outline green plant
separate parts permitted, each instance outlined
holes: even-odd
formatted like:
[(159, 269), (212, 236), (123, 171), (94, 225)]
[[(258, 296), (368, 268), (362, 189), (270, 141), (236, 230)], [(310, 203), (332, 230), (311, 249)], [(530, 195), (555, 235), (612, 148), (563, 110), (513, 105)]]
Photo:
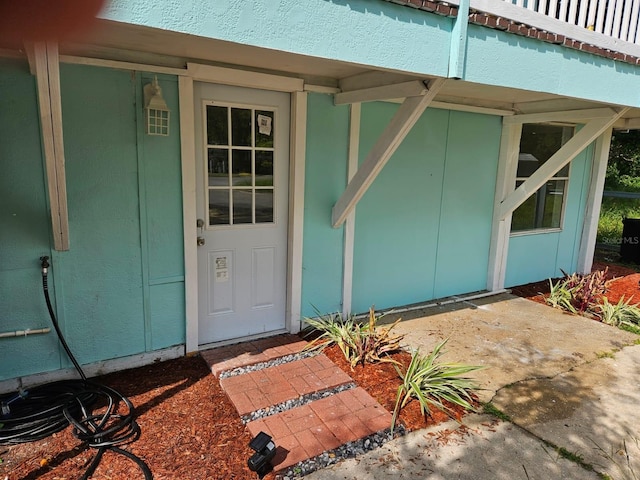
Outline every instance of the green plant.
[(508, 422), (512, 422), (512, 419), (505, 413), (499, 409), (489, 402), (483, 405), (483, 409), (484, 413), (491, 415), (501, 420)]
[(454, 418), (453, 412), (446, 406), (445, 401), (462, 407), (468, 410), (474, 410), (471, 392), (478, 387), (471, 379), (463, 376), (470, 372), (478, 370), (485, 367), (458, 364), (440, 363), (439, 359), (443, 353), (443, 348), (448, 341), (444, 340), (435, 347), (431, 353), (425, 356), (420, 355), (419, 351), (414, 351), (410, 362), (404, 374), (396, 365), (397, 370), (402, 382), (397, 391), (397, 397), (392, 419), (391, 431), (393, 431), (399, 412), (413, 398), (418, 399), (423, 416), (431, 413), (430, 407), (435, 406)]
[(584, 313), (595, 307), (607, 289), (608, 285), (606, 278), (608, 270), (606, 267), (604, 270), (593, 272), (585, 275), (574, 273), (570, 275), (563, 271), (564, 277), (555, 284), (550, 280), (550, 294), (546, 301), (550, 306), (563, 309), (572, 313)]
[(610, 325), (619, 326), (625, 325), (637, 327), (640, 323), (640, 309), (637, 304), (630, 304), (631, 299), (625, 301), (624, 297), (620, 298), (617, 304), (610, 303), (606, 297), (602, 297), (602, 303), (598, 305), (598, 314), (602, 322)]
[(564, 280), (559, 280), (555, 285), (549, 278), (550, 290), (549, 296), (545, 298), (545, 302), (552, 307), (568, 311), (572, 313), (577, 313), (571, 302), (572, 298), (571, 291), (566, 286)]
[(308, 350), (322, 349), (331, 344), (336, 344), (340, 349), (353, 368), (358, 364), (381, 362), (398, 363), (387, 355), (400, 349), (400, 342), (404, 335), (395, 335), (390, 331), (400, 322), (400, 318), (388, 327), (379, 327), (377, 323), (381, 317), (376, 316), (373, 307), (369, 311), (368, 323), (358, 323), (353, 315), (343, 319), (339, 313), (322, 316), (316, 319), (307, 319), (307, 324), (321, 334), (304, 348)]

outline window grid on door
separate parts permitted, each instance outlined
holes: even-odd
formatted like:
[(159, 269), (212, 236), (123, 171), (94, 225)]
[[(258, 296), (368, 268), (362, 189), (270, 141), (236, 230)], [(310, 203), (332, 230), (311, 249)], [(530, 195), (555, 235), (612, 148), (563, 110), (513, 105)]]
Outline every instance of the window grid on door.
[(205, 170), (207, 181), (206, 189), (207, 225), (212, 226), (261, 224), (274, 222), (274, 169), (275, 147), (274, 142), (275, 110), (263, 107), (245, 106), (205, 102)]

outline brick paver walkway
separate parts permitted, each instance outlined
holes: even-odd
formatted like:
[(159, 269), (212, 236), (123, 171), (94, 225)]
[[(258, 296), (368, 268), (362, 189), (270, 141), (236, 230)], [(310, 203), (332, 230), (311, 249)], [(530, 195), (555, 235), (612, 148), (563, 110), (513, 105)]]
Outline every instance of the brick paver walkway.
[[(254, 436), (263, 431), (272, 436), (278, 450), (272, 464), (276, 472), (340, 446), (348, 442), (363, 438), (390, 427), (391, 414), (364, 390), (358, 387), (342, 391), (310, 403), (258, 419), (247, 423), (248, 431)], [(323, 354), (267, 368), (222, 379), (220, 383), (241, 416), (309, 394), (352, 383), (352, 379)], [(282, 335), (275, 337), (200, 352), (218, 378), (223, 371), (268, 361), (301, 351), (307, 343), (292, 335)]]

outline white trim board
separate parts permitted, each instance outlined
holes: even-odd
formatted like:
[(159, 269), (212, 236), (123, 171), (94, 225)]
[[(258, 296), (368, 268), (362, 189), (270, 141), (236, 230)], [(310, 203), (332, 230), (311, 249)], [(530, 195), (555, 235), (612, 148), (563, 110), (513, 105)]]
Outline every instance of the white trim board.
[[(354, 257), (355, 231), (355, 224), (356, 208), (354, 208), (346, 218), (344, 232), (343, 259), (343, 287), (342, 310), (345, 319), (352, 312), (353, 263)], [(361, 112), (361, 103), (352, 103), (350, 109), (349, 144), (348, 157), (347, 184), (351, 181), (358, 168)]]
[(577, 272), (585, 274), (591, 272), (596, 241), (597, 231), (607, 166), (611, 141), (612, 128), (610, 128), (601, 134), (596, 141), (595, 148), (591, 165), (591, 175), (589, 187), (583, 227), (577, 264)]
[(67, 199), (61, 99), (59, 68), (58, 47), (55, 42), (38, 42), (33, 45), (33, 61), (29, 64), (35, 71), (36, 77), (39, 109), (41, 125), (41, 136), (43, 144), (52, 227), (54, 250), (63, 251), (69, 250), (69, 227)]
[(271, 74), (261, 73), (229, 68), (197, 64), (195, 63), (187, 63), (187, 74), (195, 80), (199, 81), (259, 89), (284, 92), (304, 91), (304, 82), (302, 79)]
[(296, 91), (291, 93), (290, 144), (289, 203), (289, 221), (287, 263), (287, 279), (286, 288), (287, 292), (286, 319), (286, 327), (292, 333), (300, 332), (301, 325), (302, 277), (304, 218), (304, 204), (306, 149), (307, 101), (308, 96), (307, 92)]
[(182, 183), (184, 253), (185, 271), (185, 341), (186, 353), (198, 351), (198, 290), (197, 251), (196, 238), (197, 234), (196, 219), (196, 176), (195, 153), (195, 121), (194, 102), (193, 79), (189, 77), (178, 77), (179, 98)]
[[(101, 361), (81, 366), (87, 377), (93, 377), (124, 370), (138, 367), (172, 359), (178, 358), (184, 355), (184, 344), (163, 349), (119, 358)], [(74, 368), (69, 368), (54, 371), (25, 376), (7, 380), (0, 381), (0, 394), (16, 391), (22, 388), (28, 388), (33, 386), (55, 381), (66, 379), (77, 379), (79, 375)]]
[(487, 291), (497, 291), (503, 289), (505, 281), (508, 251), (511, 227), (511, 213), (500, 219), (499, 212), (501, 202), (515, 190), (519, 150), (522, 128), (522, 124), (503, 124), (499, 156), (494, 203), (494, 209), (488, 267), (487, 280)]

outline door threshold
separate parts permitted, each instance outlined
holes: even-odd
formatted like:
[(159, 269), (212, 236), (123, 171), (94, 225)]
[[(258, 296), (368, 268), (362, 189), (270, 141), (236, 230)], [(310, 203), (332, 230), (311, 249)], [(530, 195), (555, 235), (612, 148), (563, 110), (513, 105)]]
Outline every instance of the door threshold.
[(201, 350), (205, 350), (224, 346), (234, 344), (241, 343), (258, 339), (266, 338), (274, 336), (283, 334), (290, 333), (287, 329), (280, 329), (276, 330), (242, 337), (239, 337), (221, 341), (208, 343), (204, 344), (199, 344), (198, 349)]

